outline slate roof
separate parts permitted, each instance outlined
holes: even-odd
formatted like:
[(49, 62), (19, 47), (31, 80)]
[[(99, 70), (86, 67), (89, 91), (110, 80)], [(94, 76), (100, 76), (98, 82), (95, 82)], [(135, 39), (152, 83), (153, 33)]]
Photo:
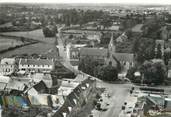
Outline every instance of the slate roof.
[(48, 90), (48, 89), (45, 83), (41, 80), (40, 82), (33, 86), (35, 90), (39, 92), (43, 90), (45, 92), (49, 91)]
[(44, 59), (20, 59), (20, 64), (25, 65), (53, 65), (54, 64), (52, 60)]
[(115, 53), (113, 54), (118, 61), (124, 61), (133, 62), (134, 60), (134, 54), (128, 53)]
[(106, 56), (107, 57), (108, 50), (106, 49), (102, 49), (104, 48), (100, 49), (102, 48), (81, 48), (80, 51), (80, 56)]

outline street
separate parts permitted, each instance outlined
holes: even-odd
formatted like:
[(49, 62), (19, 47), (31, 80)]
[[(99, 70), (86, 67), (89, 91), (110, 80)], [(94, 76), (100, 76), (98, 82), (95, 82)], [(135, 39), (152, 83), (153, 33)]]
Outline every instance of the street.
[(124, 103), (126, 99), (129, 94), (129, 90), (131, 89), (132, 85), (133, 84), (113, 84), (102, 82), (97, 82), (97, 87), (102, 87), (106, 88), (107, 93), (109, 93), (110, 97), (108, 100), (109, 106), (107, 111), (98, 111), (94, 109), (92, 112), (92, 113), (94, 116), (95, 117), (118, 117), (121, 111), (121, 108)]

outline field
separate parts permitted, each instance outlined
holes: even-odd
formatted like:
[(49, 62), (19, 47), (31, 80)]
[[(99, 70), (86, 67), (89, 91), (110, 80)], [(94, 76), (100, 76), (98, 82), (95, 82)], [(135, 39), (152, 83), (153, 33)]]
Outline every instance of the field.
[(54, 38), (45, 38), (43, 34), (42, 29), (38, 29), (38, 30), (31, 31), (19, 32), (8, 32), (2, 33), (0, 34), (6, 35), (15, 36), (29, 38), (34, 39), (40, 41), (42, 41), (46, 43), (53, 44), (54, 42)]
[(0, 37), (0, 51), (5, 50), (11, 47), (15, 47), (21, 45), (25, 44), (24, 43), (18, 40), (6, 38), (4, 37)]
[(45, 38), (43, 34), (41, 29), (39, 29), (37, 30), (25, 32), (12, 32), (0, 33), (4, 35), (14, 36), (21, 37), (25, 37), (27, 39), (33, 39), (41, 42), (38, 43), (25, 46), (12, 50), (0, 54), (1, 57), (9, 57), (13, 55), (26, 54), (30, 55), (33, 54), (45, 54), (49, 51), (54, 47), (55, 39), (56, 38)]
[(10, 57), (14, 55), (29, 54), (27, 55), (36, 54), (46, 54), (51, 48), (52, 50), (52, 47), (54, 46), (43, 43), (36, 43), (38, 44), (33, 44), (21, 47), (22, 48), (13, 49), (15, 50), (8, 51), (4, 53), (0, 54), (0, 57)]

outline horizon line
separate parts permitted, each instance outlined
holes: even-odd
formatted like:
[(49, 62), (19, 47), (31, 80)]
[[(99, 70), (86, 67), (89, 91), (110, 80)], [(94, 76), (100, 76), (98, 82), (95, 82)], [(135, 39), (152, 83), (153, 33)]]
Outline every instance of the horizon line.
[(99, 5), (105, 4), (109, 6), (116, 5), (141, 5), (139, 6), (148, 5), (155, 5), (153, 6), (157, 5), (155, 6), (159, 5), (164, 6), (171, 5), (171, 3), (137, 3), (139, 2), (135, 3), (127, 3), (129, 2), (121, 3), (116, 3), (110, 2), (112, 3), (98, 2), (97, 3), (95, 2), (90, 3), (92, 2), (84, 2), (86, 3), (82, 2), (24, 2), (26, 1), (18, 2), (8, 2), (10, 1), (6, 2), (0, 1), (0, 4), (55, 4), (53, 5), (58, 4), (68, 4), (66, 5), (73, 4), (78, 4), (76, 5), (81, 4), (81, 5), (86, 4), (91, 4), (95, 5), (96, 4), (101, 4)]

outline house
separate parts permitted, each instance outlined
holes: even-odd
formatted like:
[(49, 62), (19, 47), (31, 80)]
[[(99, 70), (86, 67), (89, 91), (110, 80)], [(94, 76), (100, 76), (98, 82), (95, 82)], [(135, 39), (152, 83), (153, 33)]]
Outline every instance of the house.
[(29, 95), (33, 95), (45, 93), (48, 93), (48, 88), (45, 83), (41, 80), (40, 82), (36, 83), (35, 84), (35, 85), (30, 88), (26, 91)]
[(80, 107), (81, 108), (86, 104), (89, 99), (92, 99), (92, 97), (95, 93), (95, 90), (94, 92), (96, 81), (94, 80), (86, 79), (84, 80), (80, 83), (80, 84), (75, 87), (69, 95), (65, 97), (65, 101), (64, 103), (54, 115), (53, 117), (60, 117), (79, 116), (76, 114), (80, 111)]
[(50, 107), (49, 103), (49, 99), (48, 96), (50, 95), (47, 94), (43, 94), (39, 95), (29, 95), (28, 97), (31, 104), (31, 105), (35, 106), (46, 107), (46, 108)]
[(165, 111), (170, 112), (171, 112), (171, 98), (165, 98), (165, 104), (164, 102)]
[(19, 62), (19, 69), (20, 71), (29, 72), (34, 72), (47, 73), (51, 72), (54, 68), (54, 62), (53, 60), (45, 59), (20, 59)]
[(75, 88), (80, 84), (78, 82), (74, 82), (69, 80), (65, 80), (61, 82), (61, 85), (58, 90), (58, 95), (67, 96), (72, 92), (74, 88)]
[(108, 49), (100, 48), (81, 48), (80, 51), (80, 59), (82, 59), (88, 56), (89, 57), (96, 60), (101, 64), (105, 64), (105, 62), (108, 56)]
[(113, 25), (107, 29), (111, 30), (118, 31), (119, 31), (120, 26), (115, 24), (116, 25)]
[(71, 59), (78, 60), (79, 58), (79, 51), (80, 47), (83, 47), (87, 45), (85, 44), (81, 45), (83, 44), (78, 45), (80, 44), (74, 45), (70, 43), (68, 44), (67, 44), (66, 48), (67, 54), (67, 58), (73, 60)]
[(101, 35), (99, 34), (87, 34), (86, 37), (88, 40), (98, 40), (96, 41), (100, 42)]
[(116, 40), (116, 42), (123, 42), (127, 40), (128, 38), (126, 34), (125, 35), (125, 31), (123, 34), (119, 36)]
[(79, 56), (80, 48), (84, 47), (88, 44), (73, 44), (69, 43), (68, 45), (67, 43), (66, 50), (68, 60), (70, 60), (71, 65), (77, 69), (78, 69), (79, 60)]
[(0, 74), (3, 75), (10, 75), (16, 71), (17, 69), (16, 62), (15, 58), (5, 58), (1, 60), (0, 65)]
[(10, 77), (6, 76), (0, 76), (0, 91), (4, 91), (9, 81), (10, 81)]
[(52, 78), (50, 74), (46, 73), (36, 73), (34, 74), (30, 74), (29, 76), (35, 83), (39, 83), (39, 82), (43, 81), (48, 88), (51, 88), (53, 84)]
[(10, 95), (15, 94), (21, 94), (23, 91), (24, 93), (24, 91), (27, 87), (25, 84), (25, 83), (15, 80), (14, 79), (7, 76), (0, 76), (0, 91), (2, 92), (6, 92), (12, 94)]

